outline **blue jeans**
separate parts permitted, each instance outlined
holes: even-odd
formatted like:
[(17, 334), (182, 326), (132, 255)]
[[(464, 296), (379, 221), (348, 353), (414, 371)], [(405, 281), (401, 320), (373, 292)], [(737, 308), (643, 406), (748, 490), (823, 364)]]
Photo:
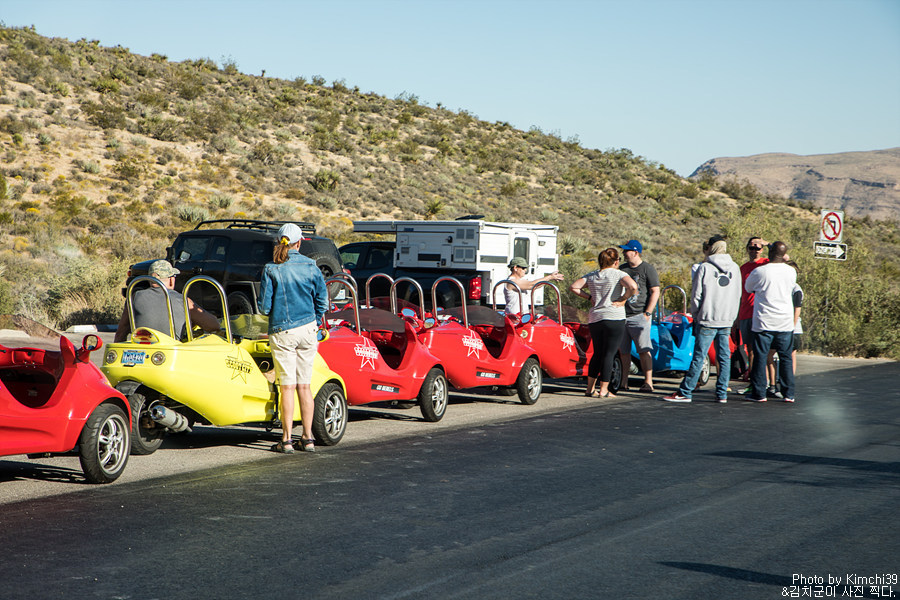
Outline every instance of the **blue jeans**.
[(679, 394), (688, 398), (692, 398), (692, 393), (698, 382), (704, 360), (713, 341), (716, 343), (717, 369), (716, 399), (726, 399), (730, 377), (731, 363), (731, 354), (729, 342), (732, 327), (714, 328), (699, 326), (696, 330), (695, 344), (691, 364), (679, 388)]
[(775, 350), (779, 358), (779, 375), (778, 380), (782, 385), (781, 391), (785, 398), (795, 399), (794, 381), (792, 357), (793, 331), (760, 331), (754, 333), (753, 346), (754, 358), (750, 376), (751, 389), (750, 394), (753, 399), (766, 399), (767, 380), (766, 371), (767, 358), (770, 350)]

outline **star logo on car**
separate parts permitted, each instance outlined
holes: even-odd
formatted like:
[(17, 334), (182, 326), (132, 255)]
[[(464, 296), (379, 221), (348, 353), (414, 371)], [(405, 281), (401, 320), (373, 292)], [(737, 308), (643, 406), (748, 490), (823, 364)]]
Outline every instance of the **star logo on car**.
[(368, 363), (373, 371), (376, 369), (375, 360), (379, 357), (379, 352), (376, 346), (372, 343), (370, 339), (364, 337), (362, 343), (354, 345), (354, 354), (362, 359), (359, 369), (363, 369)]
[(227, 356), (225, 359), (225, 365), (227, 369), (232, 369), (232, 374), (231, 379), (232, 381), (240, 377), (244, 383), (247, 383), (247, 377), (252, 368), (252, 363), (242, 357), (242, 352), (240, 348), (236, 348), (236, 354), (233, 356)]
[(484, 344), (481, 338), (474, 331), (470, 331), (469, 335), (462, 338), (462, 343), (468, 350), (467, 358), (469, 356), (475, 355), (477, 359), (480, 359), (480, 351), (484, 349)]
[(563, 349), (569, 352), (574, 345), (575, 341), (574, 336), (567, 330), (560, 333), (560, 339), (563, 345)]

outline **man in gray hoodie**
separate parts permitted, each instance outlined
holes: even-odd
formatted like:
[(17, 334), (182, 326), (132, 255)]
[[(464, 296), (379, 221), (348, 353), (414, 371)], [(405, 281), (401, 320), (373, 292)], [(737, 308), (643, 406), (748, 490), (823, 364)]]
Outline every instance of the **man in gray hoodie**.
[(694, 320), (695, 342), (691, 365), (677, 392), (662, 399), (671, 402), (691, 402), (693, 391), (697, 384), (704, 361), (713, 340), (716, 345), (717, 370), (716, 401), (726, 403), (731, 366), (730, 333), (739, 309), (741, 294), (741, 276), (739, 267), (726, 252), (726, 243), (721, 236), (715, 235), (702, 245), (706, 259), (693, 270), (692, 279), (691, 310)]

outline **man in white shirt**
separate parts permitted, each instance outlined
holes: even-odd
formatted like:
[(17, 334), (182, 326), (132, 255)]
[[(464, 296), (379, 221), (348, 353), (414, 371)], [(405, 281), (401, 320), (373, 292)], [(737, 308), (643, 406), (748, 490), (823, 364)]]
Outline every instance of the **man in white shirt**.
[[(771, 349), (779, 355), (779, 380), (785, 385), (782, 391), (784, 402), (794, 402), (794, 388), (793, 365), (791, 352), (794, 326), (794, 311), (792, 295), (796, 281), (796, 271), (786, 263), (787, 246), (782, 242), (775, 242), (769, 245), (769, 263), (758, 267), (749, 274), (744, 285), (746, 292), (755, 294), (752, 322), (752, 330), (754, 334), (753, 349), (755, 357), (766, 357)], [(754, 360), (750, 376), (751, 387), (747, 400), (757, 402), (766, 402), (766, 360)]]

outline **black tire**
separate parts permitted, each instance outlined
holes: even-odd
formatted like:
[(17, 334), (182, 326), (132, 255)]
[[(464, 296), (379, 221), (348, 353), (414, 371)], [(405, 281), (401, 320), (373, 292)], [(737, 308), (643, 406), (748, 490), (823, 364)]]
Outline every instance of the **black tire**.
[(250, 298), (243, 292), (233, 292), (227, 295), (227, 306), (230, 317), (234, 317), (243, 314), (255, 314), (256, 311)]
[(313, 432), (317, 442), (325, 446), (332, 446), (337, 444), (342, 438), (346, 430), (348, 419), (348, 409), (345, 395), (341, 386), (334, 382), (329, 382), (321, 387), (315, 398), (315, 409), (312, 426)]
[(131, 408), (132, 423), (131, 438), (131, 455), (148, 455), (153, 453), (162, 445), (165, 434), (165, 428), (159, 425), (150, 417), (149, 404), (146, 398), (143, 394), (135, 392), (131, 394), (126, 394)]
[[(621, 387), (623, 371), (623, 365), (621, 359), (621, 355), (617, 352), (615, 356), (614, 356), (612, 372), (610, 377), (610, 381), (608, 385), (608, 389), (610, 393), (615, 394), (618, 392)], [(633, 365), (633, 362), (629, 363)]]
[[(312, 252), (306, 256), (314, 261), (322, 273), (326, 280), (336, 274), (343, 272), (340, 262), (337, 258), (328, 254), (317, 252)], [(333, 296), (343, 289), (343, 285), (338, 283), (334, 283), (329, 286), (329, 294)]]
[(704, 356), (704, 360), (696, 387), (699, 388), (705, 386), (708, 382), (710, 378), (711, 366), (710, 361), (708, 355)]
[(536, 403), (542, 391), (542, 372), (539, 363), (535, 358), (531, 357), (524, 364), (518, 376), (516, 383), (516, 389), (520, 400), (523, 404), (532, 405)]
[(445, 414), (448, 403), (448, 382), (442, 370), (438, 368), (432, 368), (427, 375), (423, 382), (418, 395), (418, 400), (421, 412), (425, 421), (432, 422), (440, 421)]
[(87, 481), (94, 484), (105, 484), (116, 480), (124, 470), (129, 457), (130, 445), (130, 435), (128, 419), (124, 410), (113, 404), (102, 404), (95, 409), (86, 422), (79, 438), (79, 460)]

